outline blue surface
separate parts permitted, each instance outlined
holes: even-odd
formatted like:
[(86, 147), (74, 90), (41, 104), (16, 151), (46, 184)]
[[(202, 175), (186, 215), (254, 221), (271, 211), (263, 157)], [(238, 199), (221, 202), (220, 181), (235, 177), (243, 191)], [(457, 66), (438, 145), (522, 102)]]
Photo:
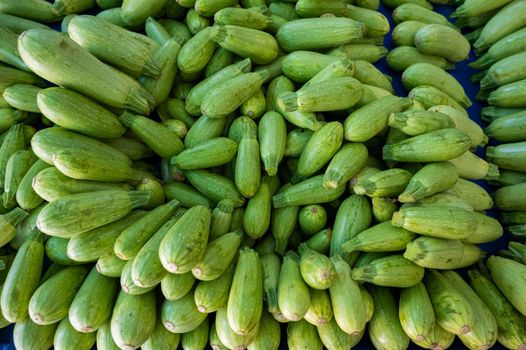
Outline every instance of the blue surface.
[[(462, 85), (473, 104), (468, 110), (471, 119), (483, 126), (480, 116), (480, 112), (483, 105), (474, 99), (479, 90), (478, 84), (473, 84), (470, 79), (473, 74), (479, 72), (468, 66), (468, 63), (473, 61), (475, 57), (472, 50), (469, 59), (466, 61), (458, 63), (455, 70), (449, 71)], [(375, 64), (380, 70), (393, 78), (393, 86), (397, 95), (402, 96), (406, 96), (408, 92), (403, 88), (400, 78), (400, 74), (390, 69), (387, 64), (385, 58)], [(15, 350), (12, 337), (13, 325), (0, 331), (0, 350)], [(482, 248), (490, 254), (506, 248), (509, 240), (509, 235), (507, 232), (506, 235), (497, 241), (481, 245)], [(370, 350), (374, 348), (366, 333), (363, 340), (353, 349), (362, 350)], [(395, 26), (391, 14), (391, 10), (382, 5), (380, 11), (388, 18), (391, 25), (391, 31)], [(453, 11), (453, 8), (448, 6), (435, 6), (435, 11), (447, 16)], [(391, 36), (391, 32), (386, 36), (384, 46), (390, 50), (394, 48)], [(459, 350), (468, 349), (459, 341), (458, 340), (448, 349)], [(476, 182), (490, 191), (491, 187), (484, 182)], [(283, 341), (287, 333), (283, 333), (281, 348), (286, 350), (286, 345)], [(496, 344), (492, 349), (501, 350), (505, 350), (500, 344)], [(411, 342), (410, 350), (422, 349)], [(483, 148), (479, 148), (477, 152), (480, 156), (484, 156)], [(495, 211), (489, 211), (488, 215), (495, 216)], [(54, 25), (55, 30), (60, 30), (60, 25)], [(282, 326), (282, 331), (286, 328)]]

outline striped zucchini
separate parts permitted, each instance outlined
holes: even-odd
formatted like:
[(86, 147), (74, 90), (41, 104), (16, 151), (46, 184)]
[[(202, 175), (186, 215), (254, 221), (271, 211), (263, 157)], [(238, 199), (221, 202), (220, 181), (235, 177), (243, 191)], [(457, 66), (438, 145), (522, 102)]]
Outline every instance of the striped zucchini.
[[(19, 39), (19, 52), (24, 61), (35, 72), (47, 80), (64, 87), (72, 89), (113, 107), (130, 109), (141, 113), (148, 114), (154, 102), (153, 97), (134, 80), (125, 74), (111, 68), (101, 62), (94, 56), (70, 39), (56, 32), (47, 30), (35, 29), (23, 33)], [(84, 84), (88, 80), (92, 84)]]

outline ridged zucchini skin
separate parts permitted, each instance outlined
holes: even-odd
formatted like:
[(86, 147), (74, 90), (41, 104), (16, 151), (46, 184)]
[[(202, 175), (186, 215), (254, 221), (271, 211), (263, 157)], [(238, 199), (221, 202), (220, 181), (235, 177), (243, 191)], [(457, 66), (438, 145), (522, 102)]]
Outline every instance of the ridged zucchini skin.
[(194, 293), (190, 292), (183, 297), (177, 300), (172, 301), (170, 300), (165, 300), (161, 309), (161, 315), (164, 326), (172, 333), (184, 333), (189, 332), (196, 328), (207, 318), (207, 314), (199, 312), (195, 304)]
[(118, 278), (120, 277), (126, 263), (126, 261), (120, 259), (112, 252), (101, 256), (97, 261), (95, 266), (97, 271), (102, 275), (109, 277)]
[(304, 317), (305, 320), (315, 326), (322, 326), (328, 322), (333, 318), (333, 310), (328, 290), (322, 290), (310, 289), (310, 295), (311, 303), (307, 312)]
[(233, 160), (236, 154), (238, 147), (237, 143), (225, 137), (218, 137), (203, 142), (193, 147), (184, 150), (173, 158), (170, 162), (182, 170), (200, 169), (209, 168), (226, 164)]
[(338, 255), (342, 255), (347, 262), (350, 262), (356, 258), (356, 254), (350, 255), (342, 253), (342, 245), (366, 229), (371, 225), (372, 217), (371, 207), (370, 203), (365, 196), (357, 195), (356, 194), (350, 196), (341, 203), (336, 214), (335, 220), (330, 238), (330, 256)]
[(237, 252), (244, 237), (243, 231), (239, 229), (225, 234), (209, 242), (201, 259), (191, 270), (193, 275), (198, 279), (204, 281), (211, 281), (217, 279), (226, 271), (237, 255)]
[(404, 257), (423, 267), (443, 270), (460, 268), (469, 266), (477, 262), (483, 257), (483, 253), (480, 248), (472, 244), (468, 244), (458, 240), (443, 239), (430, 237), (420, 237), (407, 245), (406, 251), (404, 253)]
[(472, 103), (466, 94), (463, 87), (448, 73), (443, 69), (428, 63), (418, 63), (410, 66), (402, 73), (402, 83), (407, 90), (410, 90), (417, 86), (424, 85), (431, 85), (441, 90), (452, 97), (459, 103), (465, 107), (469, 107)]
[(181, 335), (181, 346), (185, 349), (191, 350), (192, 349), (201, 349), (205, 348), (208, 344), (209, 328), (209, 318), (206, 318), (197, 328), (189, 332), (185, 333)]
[(213, 280), (209, 281), (201, 281), (196, 287), (194, 291), (194, 298), (199, 312), (206, 313), (211, 313), (226, 307), (227, 305), (228, 298), (235, 267), (234, 265), (230, 265), (227, 270), (223, 272), (220, 276)]
[(340, 256), (337, 255), (330, 258), (334, 265), (337, 276), (329, 289), (330, 296), (334, 314), (334, 318), (341, 329), (352, 336), (358, 336), (365, 328), (367, 315), (359, 285), (351, 277), (351, 270), (349, 266)]
[(287, 326), (287, 344), (289, 349), (304, 349), (319, 350), (323, 349), (323, 345), (319, 337), (315, 326), (310, 324), (304, 320), (300, 320), (295, 322), (289, 322)]
[(192, 288), (196, 280), (194, 276), (189, 272), (182, 274), (176, 274), (168, 273), (161, 281), (161, 290), (164, 297), (168, 300), (177, 300), (185, 296)]
[(403, 71), (414, 64), (423, 63), (429, 63), (445, 70), (450, 70), (455, 68), (455, 64), (449, 61), (443, 57), (431, 55), (423, 54), (419, 50), (412, 46), (399, 46), (391, 51), (386, 57), (389, 67), (396, 71)]
[(69, 240), (67, 248), (67, 253), (70, 258), (79, 262), (87, 262), (94, 261), (106, 254), (113, 252), (114, 243), (124, 229), (147, 213), (143, 211), (136, 210), (119, 220), (112, 223), (83, 233), (77, 234)]
[(324, 207), (320, 205), (315, 204), (304, 206), (300, 211), (298, 217), (298, 223), (301, 230), (303, 234), (310, 237), (325, 228), (327, 221), (327, 212)]
[(228, 322), (233, 331), (240, 335), (247, 335), (254, 331), (258, 326), (262, 311), (263, 303), (262, 266), (258, 254), (250, 248), (244, 248), (240, 250), (226, 309), (227, 313)]
[(385, 221), (369, 228), (359, 233), (359, 234), (343, 244), (342, 249), (345, 252), (361, 251), (366, 252), (378, 252), (397, 251), (405, 248), (407, 244), (411, 242), (416, 236), (415, 234), (402, 228), (395, 227), (390, 221)]
[(306, 243), (301, 243), (298, 249), (300, 256), (300, 260), (299, 265), (301, 274), (304, 280), (311, 288), (318, 289), (326, 289), (332, 286), (336, 277), (336, 271), (333, 262), (327, 257), (308, 247)]
[(520, 29), (524, 26), (526, 20), (522, 15), (526, 8), (526, 4), (521, 1), (517, 2), (513, 2), (507, 5), (488, 21), (480, 35), (478, 40), (473, 45), (476, 51), (481, 52), (506, 36)]
[(68, 318), (66, 317), (61, 321), (59, 322), (55, 334), (53, 343), (54, 349), (61, 350), (71, 350), (75, 349), (82, 350), (88, 350), (92, 348), (96, 341), (96, 333), (82, 333), (73, 328)]
[(522, 107), (520, 108), (526, 107), (526, 103), (524, 102), (524, 98), (526, 94), (526, 79), (518, 81), (501, 86), (495, 90), (490, 93), (488, 99), (488, 103), (496, 106), (509, 108)]
[(424, 284), (420, 283), (412, 287), (404, 289), (401, 291), (399, 303), (399, 320), (404, 331), (410, 338), (420, 342), (428, 340), (428, 336), (432, 331), (435, 326), (435, 316), (432, 304)]
[(323, 167), (333, 156), (341, 146), (343, 139), (343, 127), (341, 123), (337, 122), (329, 122), (312, 135), (302, 152), (300, 156), (296, 171), (291, 179), (292, 183), (297, 183), (307, 179), (310, 177)]
[(453, 288), (455, 288), (463, 294), (470, 303), (473, 309), (474, 314), (473, 315), (476, 320), (470, 332), (458, 336), (464, 345), (471, 349), (486, 349), (491, 347), (496, 343), (498, 330), (496, 320), (489, 308), (486, 305), (478, 296), (463, 278), (455, 271), (450, 270), (443, 272), (443, 276), (447, 279)]
[(526, 345), (526, 335), (524, 331), (526, 328), (526, 318), (519, 313), (506, 298), (489, 277), (477, 270), (470, 270), (468, 274), (470, 285), (480, 298), (491, 311), (496, 320), (498, 328), (498, 342), (509, 349), (520, 349)]
[(75, 329), (81, 332), (87, 333), (96, 331), (99, 328), (110, 318), (115, 298), (116, 293), (118, 289), (118, 280), (101, 275), (94, 266), (83, 283), (72, 302), (69, 309), (69, 319)]
[(124, 190), (126, 191), (131, 189), (131, 186), (125, 183), (112, 183), (95, 181), (71, 179), (63, 174), (57, 169), (54, 167), (50, 167), (39, 172), (32, 182), (33, 190), (42, 198), (48, 202), (52, 202), (60, 198), (70, 194), (113, 189)]
[(215, 327), (220, 342), (226, 346), (231, 349), (238, 349), (247, 348), (250, 343), (254, 340), (257, 335), (259, 328), (259, 324), (251, 330), (248, 334), (242, 335), (237, 334), (230, 326), (227, 315), (227, 309), (221, 309), (216, 312)]
[(180, 341), (181, 335), (177, 333), (173, 333), (167, 330), (164, 326), (160, 317), (159, 316), (154, 329), (151, 335), (146, 342), (142, 344), (141, 349), (147, 350), (166, 349), (177, 349)]
[(124, 266), (121, 272), (120, 277), (120, 283), (121, 289), (124, 293), (132, 295), (143, 295), (149, 292), (154, 289), (155, 285), (150, 287), (142, 287), (135, 284), (133, 280), (132, 273), (132, 268), (133, 260), (128, 260)]
[(245, 59), (236, 63), (226, 66), (212, 75), (208, 76), (207, 78), (200, 82), (191, 89), (185, 101), (185, 107), (189, 114), (196, 116), (200, 114), (200, 107), (209, 89), (229, 79), (233, 78), (249, 71), (251, 67), (251, 62), (249, 59)]
[(218, 84), (212, 87), (204, 98), (201, 105), (201, 114), (214, 118), (224, 118), (233, 112), (257, 92), (268, 77), (269, 72), (263, 71), (257, 72), (245, 73), (224, 82)]
[(37, 233), (37, 237), (31, 237), (24, 242), (17, 253), (5, 280), (0, 298), (0, 302), (2, 313), (5, 319), (13, 323), (27, 318), (30, 299), (34, 292), (38, 287), (43, 265), (44, 247), (40, 237)]
[(398, 47), (403, 46), (414, 46), (414, 42), (415, 36), (419, 29), (427, 25), (428, 24), (417, 21), (412, 20), (408, 20), (400, 23), (393, 29), (392, 35), (394, 44)]
[(125, 129), (118, 120), (116, 115), (96, 102), (80, 94), (65, 88), (54, 87), (41, 90), (37, 96), (38, 107), (45, 116), (56, 124), (65, 128), (90, 136), (100, 138), (112, 138), (119, 137), (124, 133)]
[(526, 285), (524, 276), (526, 271), (525, 265), (523, 265), (513, 260), (495, 256), (493, 256), (488, 259), (488, 267), (491, 273), (493, 280), (499, 289), (516, 309), (522, 314), (526, 316), (526, 304), (521, 296)]
[(235, 207), (239, 207), (243, 205), (244, 201), (243, 197), (230, 179), (215, 173), (210, 172), (203, 170), (191, 170), (184, 172), (189, 182), (200, 192), (212, 201), (219, 202), (225, 199), (229, 199), (233, 201)]
[(14, 344), (17, 349), (25, 349), (46, 350), (52, 347), (57, 324), (53, 324), (45, 326), (39, 325), (35, 323), (28, 317), (15, 323), (13, 331), (13, 340)]
[(102, 190), (65, 196), (47, 205), (40, 213), (37, 220), (37, 226), (43, 232), (55, 236), (63, 238), (69, 238), (76, 234), (82, 233), (100, 227), (118, 220), (129, 214), (133, 209), (146, 204), (149, 199), (150, 193), (142, 191)]
[(268, 64), (274, 61), (278, 55), (278, 44), (272, 35), (256, 29), (248, 28), (235, 25), (219, 25), (214, 27), (211, 35), (214, 41), (218, 43), (222, 47), (244, 58), (249, 58), (256, 64)]
[(410, 339), (405, 333), (400, 323), (398, 315), (398, 306), (394, 297), (389, 289), (384, 287), (372, 286), (368, 289), (372, 297), (375, 307), (373, 317), (369, 323), (368, 334), (376, 349), (382, 350), (393, 349), (405, 349), (409, 346)]
[(424, 276), (425, 269), (405, 258), (400, 254), (396, 254), (394, 255), (390, 255), (376, 259), (363, 266), (355, 267), (352, 271), (352, 278), (357, 281), (364, 281), (379, 286), (392, 287), (407, 288), (419, 283)]
[(353, 142), (364, 142), (369, 140), (382, 131), (387, 125), (389, 116), (391, 113), (400, 112), (410, 106), (412, 102), (410, 99), (395, 97), (397, 96), (388, 96), (378, 100), (351, 113), (344, 122), (344, 136), (346, 140)]
[[(474, 311), (468, 299), (462, 293), (452, 286), (448, 280), (438, 271), (430, 270), (426, 274), (425, 284), (435, 311), (436, 320), (439, 326), (451, 333), (458, 335), (470, 332), (474, 325), (475, 320)], [(453, 314), (451, 310), (455, 311)]]
[(55, 323), (68, 316), (69, 307), (88, 272), (87, 266), (73, 266), (71, 267), (66, 267), (51, 277), (37, 289), (31, 298), (29, 304), (29, 315), (34, 322), (41, 325), (46, 325)]
[(4, 13), (25, 18), (36, 21), (47, 23), (53, 22), (57, 20), (58, 16), (54, 9), (53, 5), (44, 1), (34, 0), (28, 2), (20, 3), (13, 1), (4, 1), (0, 7), (0, 10)]
[[(420, 161), (425, 162), (435, 162), (444, 161), (456, 158), (468, 150), (472, 141), (467, 134), (457, 129), (448, 128), (416, 136), (392, 145), (384, 145), (383, 152), (384, 159), (390, 160), (416, 162)], [(445, 142), (450, 146), (446, 149), (439, 146)]]
[(400, 23), (409, 20), (413, 20), (425, 23), (434, 24), (438, 24), (447, 25), (453, 28), (457, 28), (451, 23), (450, 23), (446, 17), (428, 8), (423, 7), (418, 4), (414, 3), (407, 3), (407, 2), (398, 6), (393, 12), (393, 18), (396, 23)]
[(96, 343), (97, 349), (102, 350), (118, 350), (120, 349), (115, 343), (112, 337), (111, 332), (110, 321), (108, 321), (102, 326), (97, 330), (96, 337)]
[(326, 324), (317, 327), (318, 334), (323, 344), (327, 349), (332, 350), (336, 350), (349, 349), (359, 343), (363, 336), (365, 332), (359, 334), (354, 336), (346, 333), (339, 327), (334, 318)]
[(133, 259), (131, 270), (131, 277), (134, 285), (144, 288), (148, 288), (157, 285), (166, 276), (167, 272), (161, 264), (158, 252), (160, 244), (169, 229), (178, 218), (171, 218), (160, 227), (144, 245)]
[[(276, 35), (277, 41), (283, 49), (289, 52), (301, 50), (317, 50), (336, 46), (349, 43), (354, 39), (359, 39), (363, 37), (365, 30), (365, 25), (348, 18), (319, 18), (299, 19), (291, 21), (281, 26)], [(304, 36), (305, 30), (309, 30), (310, 35)]]
[(141, 249), (151, 237), (158, 230), (172, 217), (179, 205), (178, 200), (173, 200), (165, 204), (159, 206), (142, 216), (137, 220), (132, 223), (123, 230), (115, 242), (114, 247), (114, 252), (120, 259), (129, 260), (137, 256), (137, 255)]
[(445, 25), (437, 24), (430, 24), (418, 30), (415, 36), (415, 46), (425, 54), (435, 55), (444, 57), (452, 62), (459, 62), (464, 60), (469, 56), (470, 48), (470, 43), (456, 30)]
[(154, 330), (156, 322), (156, 298), (154, 292), (150, 292), (140, 295), (131, 295), (121, 291), (116, 301), (111, 320), (110, 326), (112, 336), (118, 346), (122, 349), (135, 349), (141, 346), (150, 337)]
[[(86, 50), (67, 37), (53, 31), (38, 29), (32, 29), (19, 38), (19, 50), (22, 58), (30, 68), (49, 81), (84, 94), (107, 105), (118, 108), (127, 108), (142, 113), (148, 114), (154, 101), (152, 96), (130, 77), (104, 64)], [(84, 81), (90, 81), (94, 84), (85, 84)]]
[(253, 197), (249, 199), (243, 216), (243, 229), (248, 236), (255, 239), (260, 238), (265, 234), (270, 226), (271, 221), (272, 197), (279, 185), (279, 180), (275, 175), (274, 177), (266, 176), (262, 180), (258, 190)]
[(274, 208), (278, 208), (302, 205), (325, 203), (330, 202), (340, 197), (343, 193), (345, 189), (345, 185), (343, 185), (334, 189), (325, 189), (323, 186), (323, 175), (317, 175), (293, 185), (273, 196), (273, 204)]
[(135, 115), (125, 111), (119, 118), (122, 123), (132, 130), (135, 135), (155, 152), (155, 153), (164, 158), (170, 158), (180, 153), (184, 148), (183, 142), (180, 139), (176, 134), (163, 125), (143, 116)]
[(208, 208), (201, 206), (194, 206), (184, 213), (180, 219), (171, 227), (161, 242), (159, 250), (159, 256), (162, 264), (169, 272), (176, 273), (184, 273), (189, 271), (200, 261), (204, 254), (207, 244), (211, 219), (211, 213)]
[(524, 39), (526, 38), (526, 29), (522, 28), (504, 37), (489, 47), (487, 52), (475, 61), (469, 64), (472, 68), (483, 69), (490, 67), (493, 64), (507, 57), (523, 52), (526, 47)]
[(122, 17), (123, 21), (129, 25), (135, 26), (143, 24), (149, 16), (155, 16), (162, 10), (165, 5), (165, 1), (159, 0), (151, 1), (147, 3), (135, 0), (126, 0), (122, 2)]

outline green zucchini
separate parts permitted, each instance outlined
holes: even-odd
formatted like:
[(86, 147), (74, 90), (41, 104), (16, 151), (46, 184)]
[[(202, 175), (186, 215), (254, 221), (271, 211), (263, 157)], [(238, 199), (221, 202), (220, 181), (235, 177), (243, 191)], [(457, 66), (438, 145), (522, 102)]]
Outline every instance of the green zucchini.
[(199, 262), (192, 268), (192, 274), (198, 279), (204, 281), (211, 281), (216, 279), (224, 273), (232, 262), (237, 254), (237, 251), (241, 243), (243, 236), (243, 231), (239, 229), (228, 233), (224, 234), (214, 240), (209, 242), (203, 255)]
[(190, 292), (181, 298), (176, 300), (165, 300), (161, 309), (161, 315), (164, 326), (172, 333), (184, 333), (189, 332), (195, 329), (207, 318), (207, 314), (199, 312), (195, 303), (193, 292)]
[(28, 310), (31, 297), (38, 287), (43, 265), (44, 247), (42, 243), (41, 234), (36, 235), (26, 240), (21, 246), (17, 253), (4, 283), (0, 299), (1, 310), (4, 318), (12, 323), (22, 321), (28, 317)]
[(55, 333), (53, 345), (54, 345), (54, 349), (61, 350), (77, 349), (82, 350), (88, 350), (92, 348), (95, 344), (96, 340), (96, 334), (92, 333), (83, 333), (76, 330), (71, 324), (68, 318), (66, 317), (61, 321), (59, 322)]
[(473, 308), (468, 299), (457, 289), (438, 271), (429, 270), (426, 277), (425, 284), (435, 311), (436, 320), (439, 326), (449, 332), (457, 335), (469, 333), (474, 325), (475, 321)]
[(242, 248), (240, 252), (231, 287), (226, 310), (229, 325), (235, 333), (245, 336), (257, 329), (262, 311), (263, 290), (262, 281), (262, 266), (258, 254), (254, 251), (248, 248)]
[[(70, 89), (75, 90), (106, 104), (110, 106), (120, 108), (124, 107), (142, 113), (148, 113), (153, 103), (153, 97), (141, 87), (138, 83), (128, 76), (105, 65), (70, 39), (52, 31), (35, 29), (24, 34), (20, 39), (20, 54), (29, 67), (48, 80)], [(90, 80), (94, 84), (79, 83)], [(42, 60), (46, 61), (46, 64), (41, 64)], [(109, 88), (98, 88), (106, 86)]]
[[(102, 191), (74, 194), (63, 197), (46, 206), (40, 213), (37, 221), (37, 225), (41, 231), (59, 237), (68, 238), (78, 233), (85, 232), (115, 221), (122, 218), (131, 212), (131, 210), (146, 203), (149, 198), (149, 193), (142, 191), (103, 190)], [(85, 212), (85, 208), (92, 208), (91, 215), (78, 215)], [(99, 205), (98, 210), (94, 205), (95, 201)]]
[(480, 52), (483, 50), (488, 48), (499, 40), (523, 27), (525, 23), (525, 19), (520, 14), (526, 9), (526, 4), (521, 1), (510, 3), (496, 13), (497, 14), (487, 22), (478, 40), (473, 45), (476, 51)]
[(278, 287), (278, 307), (285, 319), (292, 321), (297, 321), (301, 320), (308, 310), (310, 303), (310, 296), (309, 289), (302, 276), (299, 262), (299, 258), (295, 253), (289, 252), (283, 257), (283, 262), (280, 273)]
[[(319, 50), (349, 43), (354, 39), (358, 39), (364, 36), (365, 29), (365, 25), (361, 23), (348, 18), (324, 17), (326, 18), (319, 18), (299, 19), (291, 21), (281, 26), (276, 35), (277, 41), (283, 49), (289, 52), (301, 50)], [(309, 30), (310, 36), (301, 35), (305, 30)]]
[(166, 274), (161, 281), (161, 290), (164, 297), (168, 300), (177, 300), (185, 296), (191, 290), (193, 286), (195, 281), (195, 277), (189, 272), (182, 274), (174, 274), (170, 273)]
[(16, 322), (13, 332), (13, 342), (15, 347), (19, 349), (26, 349), (45, 350), (51, 348), (53, 344), (55, 332), (57, 328), (57, 324), (55, 324), (44, 326), (36, 324), (28, 317), (23, 320)]
[(371, 227), (363, 231), (343, 244), (341, 248), (343, 252), (363, 251), (364, 252), (379, 252), (398, 251), (403, 249), (417, 236), (413, 233), (404, 229), (396, 227), (388, 221), (386, 221)]
[(72, 302), (69, 309), (69, 319), (75, 329), (81, 332), (86, 333), (93, 332), (100, 328), (110, 318), (114, 302), (116, 293), (118, 289), (118, 280), (104, 276), (100, 274), (94, 266), (87, 276)]
[(228, 301), (229, 293), (234, 273), (235, 267), (234, 265), (230, 265), (220, 276), (213, 280), (207, 281), (201, 281), (196, 287), (194, 293), (194, 297), (197, 308), (201, 313), (211, 313), (226, 307)]
[(152, 335), (156, 323), (155, 302), (155, 298), (154, 293), (148, 293), (141, 295), (131, 295), (121, 292), (116, 302), (111, 321), (111, 330), (112, 336), (118, 346), (122, 348), (136, 348), (143, 344)]
[(409, 346), (410, 339), (405, 333), (401, 325), (398, 315), (399, 311), (397, 307), (398, 306), (394, 297), (389, 289), (383, 287), (371, 286), (369, 290), (372, 296), (375, 308), (373, 316), (369, 324), (368, 333), (371, 340), (376, 349), (382, 350), (393, 349), (405, 349)]
[(445, 70), (450, 70), (455, 68), (454, 64), (443, 57), (424, 54), (414, 47), (410, 46), (400, 46), (390, 51), (386, 58), (390, 68), (396, 71), (403, 71), (414, 64), (421, 63), (426, 63), (434, 65)]
[(211, 214), (208, 208), (201, 206), (194, 206), (184, 213), (180, 219), (172, 226), (166, 234), (161, 242), (159, 250), (159, 254), (162, 265), (170, 272), (175, 273), (184, 273), (190, 271), (203, 257), (208, 239), (209, 229), (211, 218)]

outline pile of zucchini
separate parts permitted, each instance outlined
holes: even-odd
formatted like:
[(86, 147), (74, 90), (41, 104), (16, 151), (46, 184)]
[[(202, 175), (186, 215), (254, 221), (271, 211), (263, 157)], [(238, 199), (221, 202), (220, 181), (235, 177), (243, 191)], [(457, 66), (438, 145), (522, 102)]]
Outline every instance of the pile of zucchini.
[[(496, 207), (505, 211), (503, 221), (518, 238), (524, 237), (526, 187), (521, 117), (517, 104), (522, 90), (507, 72), (525, 62), (500, 60), (523, 51), (524, 1), (467, 1), (454, 12), (469, 27), (490, 13), (498, 19), (469, 36), (478, 52), (490, 48), (474, 65), (490, 67), (482, 89), (505, 85), (491, 94), (484, 115), (494, 121), (485, 131), (468, 117), (470, 101), (463, 88), (447, 70), (468, 57), (471, 46), (458, 29), (424, 0), (386, 0), (397, 24), (392, 37), (398, 48), (388, 53), (382, 42), (390, 30), (388, 19), (379, 12), (379, 0), (54, 0), (0, 0), (0, 199), (0, 327), (14, 324), (13, 339), (18, 350), (113, 349), (228, 349), (351, 349), (367, 334), (376, 349), (407, 349), (411, 341), (426, 349), (447, 349), (457, 336), (468, 349), (488, 349), (498, 341), (509, 349), (522, 350), (526, 347), (526, 246), (516, 242), (483, 265), (484, 252), (477, 244), (492, 242), (504, 234), (500, 222), (484, 212), (494, 206), (493, 196), (472, 180), (486, 180), (505, 185), (494, 194)], [(408, 97), (396, 97), (390, 78), (373, 65), (387, 55), (388, 65), (401, 73)], [(488, 144), (488, 137), (511, 144), (488, 148), (489, 163), (475, 154)], [(519, 18), (496, 34), (500, 16)], [(477, 265), (464, 279), (455, 269)], [(61, 33), (46, 26), (60, 21)]]

